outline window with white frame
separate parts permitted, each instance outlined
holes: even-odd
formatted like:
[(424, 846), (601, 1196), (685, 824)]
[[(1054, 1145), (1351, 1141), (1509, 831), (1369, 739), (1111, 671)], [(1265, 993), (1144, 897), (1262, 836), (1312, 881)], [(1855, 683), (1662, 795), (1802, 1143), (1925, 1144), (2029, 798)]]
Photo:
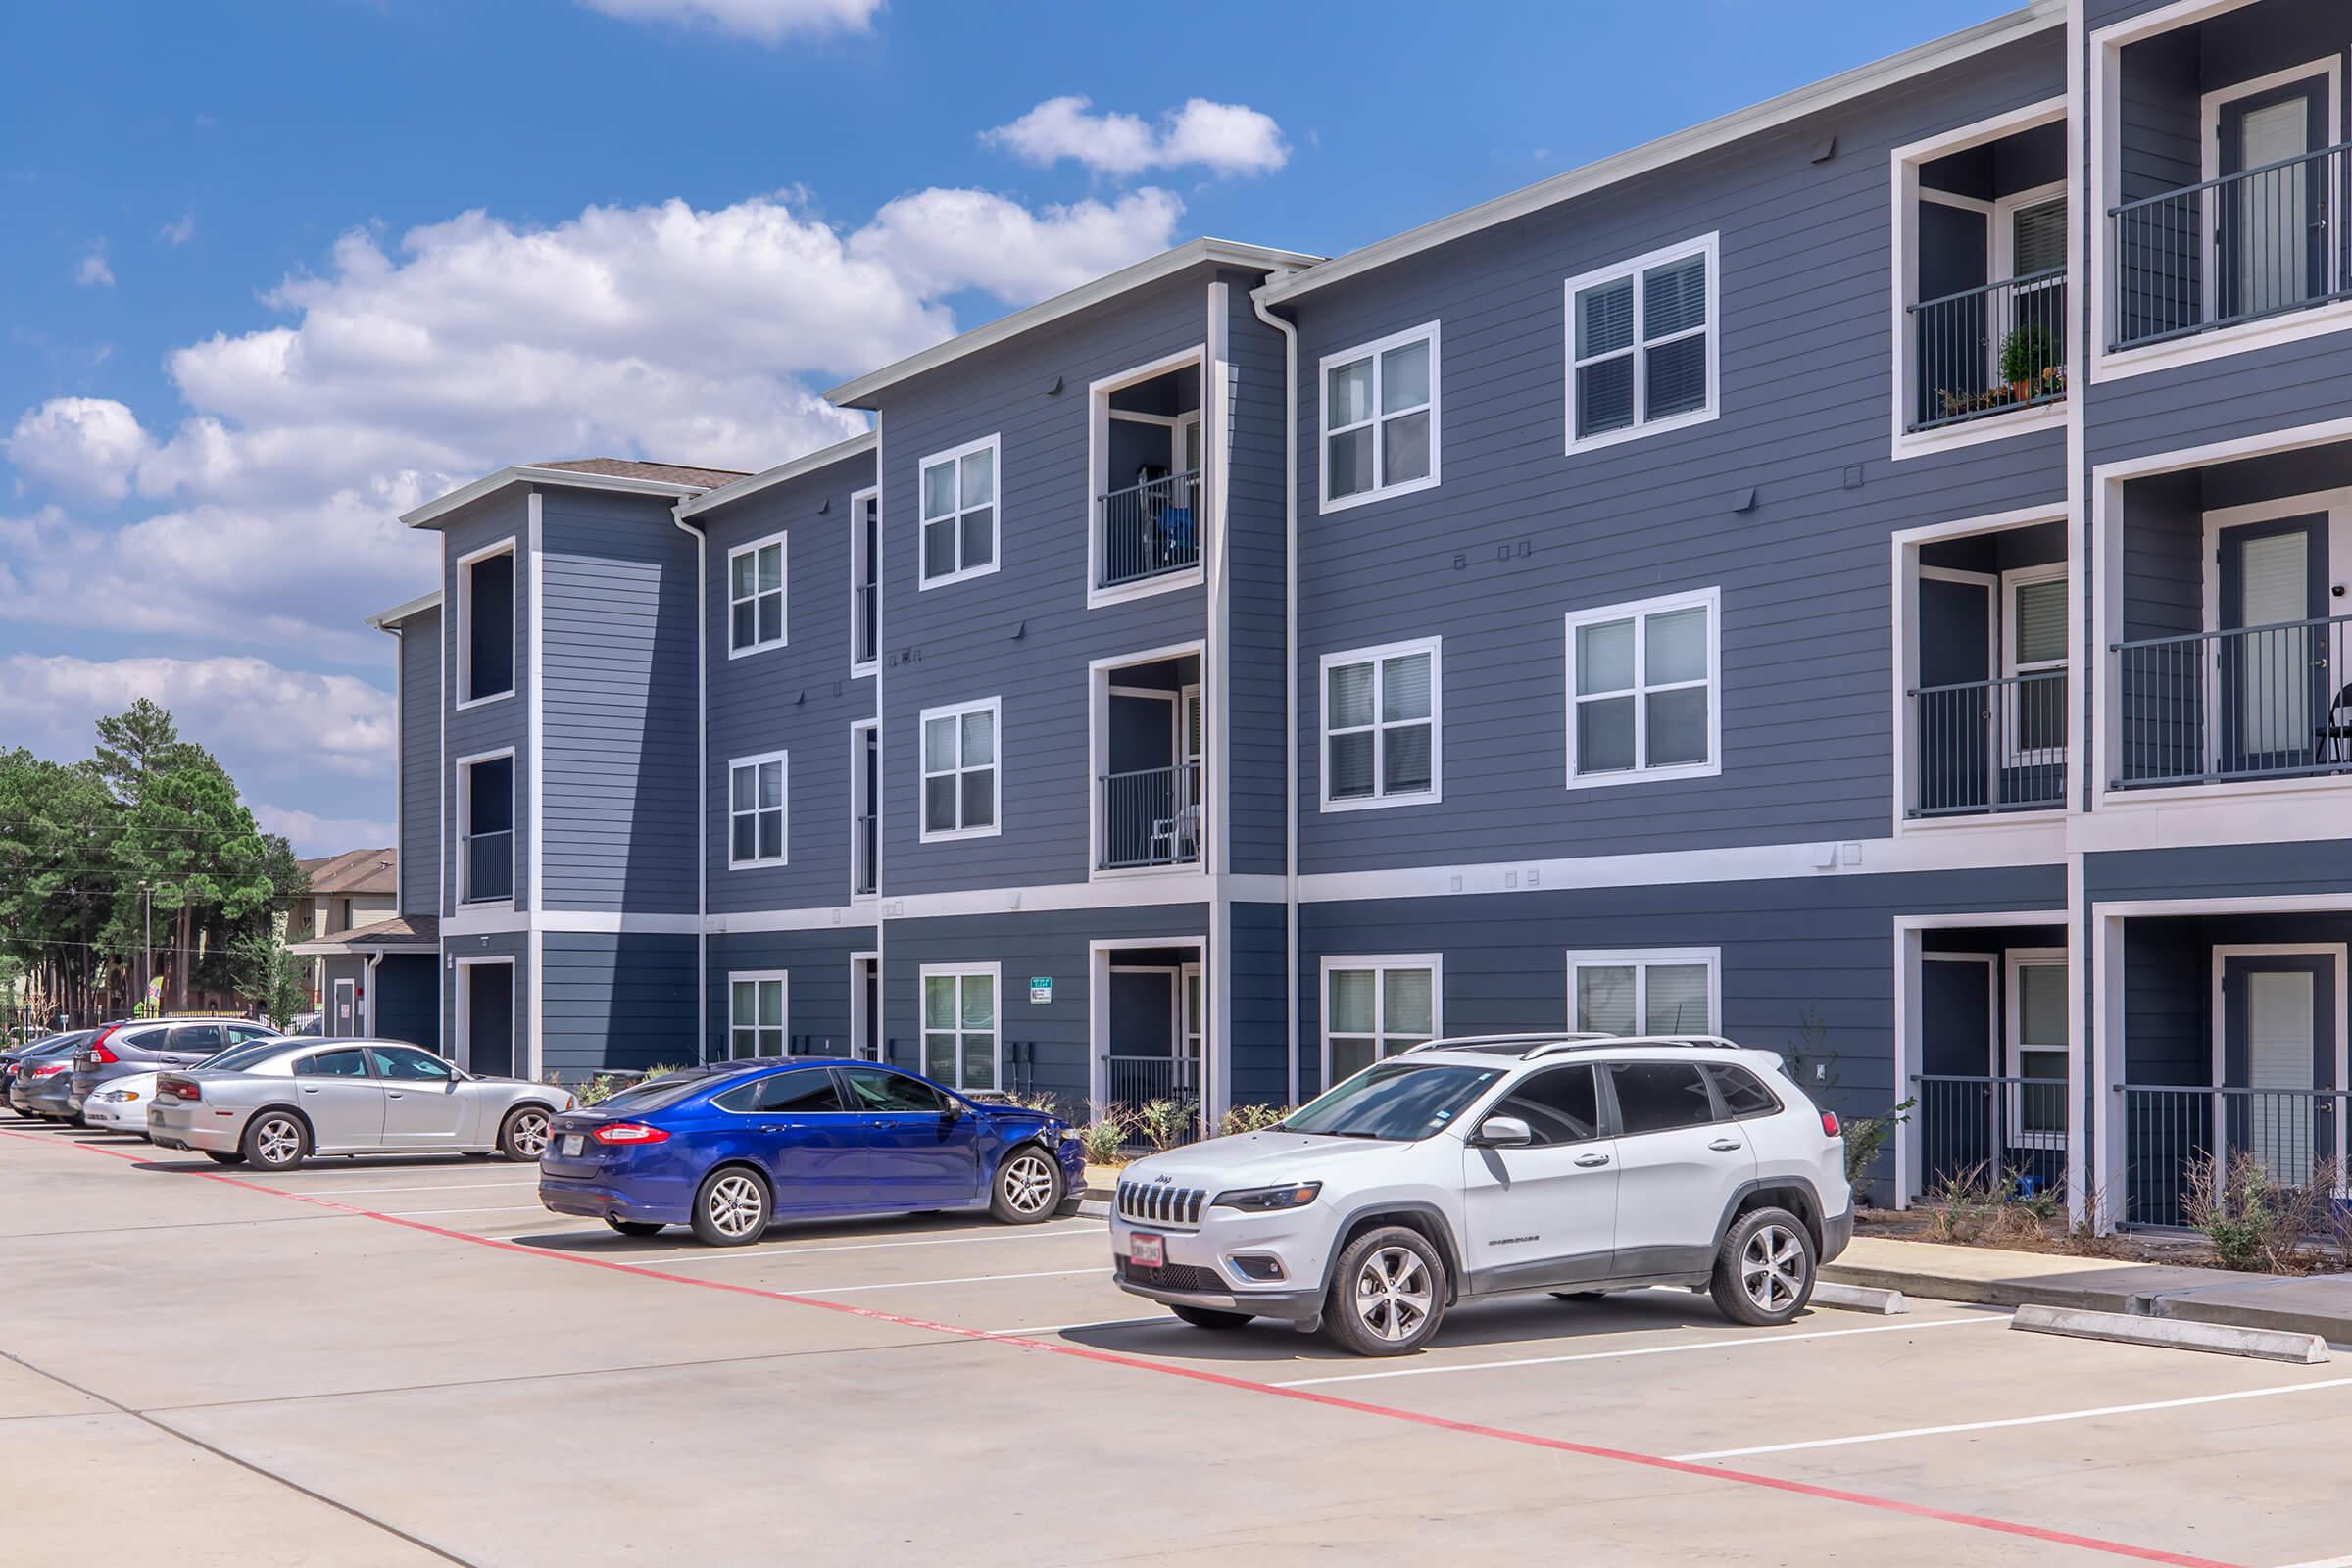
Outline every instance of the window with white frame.
[(1323, 713), (1323, 807), (1328, 810), (1436, 801), (1442, 796), (1442, 639), (1435, 638), (1324, 656), (1322, 662)]
[(783, 646), (787, 640), (786, 612), (786, 535), (781, 533), (731, 549), (727, 558), (730, 612), (730, 658)]
[(789, 972), (779, 971), (737, 971), (729, 977), (729, 1056), (735, 1060), (787, 1055)]
[(1440, 1030), (1442, 959), (1437, 954), (1360, 957), (1329, 957), (1325, 962), (1324, 1009), (1325, 1086), (1335, 1084), (1372, 1064), (1437, 1036)]
[(1720, 772), (1718, 589), (1570, 612), (1565, 618), (1568, 673), (1568, 785), (1572, 788), (1656, 777), (1702, 776)]
[(920, 465), (920, 516), (921, 586), (929, 587), (997, 569), (1000, 437), (993, 436), (924, 459)]
[(957, 707), (924, 710), (921, 715), (922, 813), (920, 836), (925, 841), (998, 833), (1001, 775), (998, 747), (1002, 701), (991, 698)]
[(2039, 1147), (2062, 1146), (2066, 1134), (2069, 1018), (2068, 969), (2063, 949), (2020, 949), (2007, 954), (2006, 1072), (2015, 1079), (2010, 1109), (2011, 1145)]
[(2007, 765), (2046, 764), (2061, 760), (2067, 738), (2068, 596), (2066, 564), (2060, 563), (2003, 572), (2002, 674), (2007, 680), (2004, 700)]
[(737, 868), (779, 865), (788, 861), (788, 754), (782, 752), (733, 760), (730, 764), (730, 867)]
[(1719, 1033), (1719, 952), (1713, 949), (1683, 950), (1607, 950), (1568, 954), (1567, 976), (1574, 1030), (1614, 1035), (1710, 1035)]
[(1718, 240), (1712, 234), (1567, 280), (1568, 445), (1570, 451), (1712, 418), (1717, 411)]
[(870, 673), (877, 663), (879, 641), (879, 564), (880, 555), (878, 491), (868, 489), (855, 493), (851, 501), (852, 542), (852, 673)]
[(1323, 359), (1323, 506), (1327, 509), (1429, 487), (1439, 479), (1438, 324), (1434, 322)]
[(920, 972), (923, 1001), (923, 1071), (934, 1080), (967, 1092), (996, 1090), (999, 1079), (998, 1004), (1001, 964), (978, 965), (924, 965)]
[(511, 695), (514, 689), (517, 636), (516, 596), (516, 555), (513, 539), (462, 558), (457, 565), (458, 603), (458, 706), (462, 708)]

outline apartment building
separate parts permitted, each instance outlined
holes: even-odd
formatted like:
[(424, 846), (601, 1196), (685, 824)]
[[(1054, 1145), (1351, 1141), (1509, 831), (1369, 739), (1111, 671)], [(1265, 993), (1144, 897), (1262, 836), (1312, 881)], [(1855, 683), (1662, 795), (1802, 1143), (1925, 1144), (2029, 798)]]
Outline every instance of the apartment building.
[(753, 476), (604, 460), (503, 470), (410, 515), (445, 538), (441, 592), (378, 618), (402, 649), (402, 952), (431, 956), (438, 1043), (471, 1065), (540, 1073), (789, 1052), (856, 1052), (981, 1089), (1105, 1102), (1291, 1102), (1430, 1035), (1542, 1027), (1710, 1032), (1791, 1052), (1814, 1088), (1848, 1115), (1911, 1106), (1874, 1182), (1893, 1201), (1986, 1162), (2106, 1223), (2177, 1223), (2192, 1160), (2246, 1150), (2293, 1177), (2344, 1155), (2352, 894), (2352, 159), (2341, 7), (2313, 0), (2048, 1), (1335, 258), (1199, 240), (835, 388), (874, 433)]

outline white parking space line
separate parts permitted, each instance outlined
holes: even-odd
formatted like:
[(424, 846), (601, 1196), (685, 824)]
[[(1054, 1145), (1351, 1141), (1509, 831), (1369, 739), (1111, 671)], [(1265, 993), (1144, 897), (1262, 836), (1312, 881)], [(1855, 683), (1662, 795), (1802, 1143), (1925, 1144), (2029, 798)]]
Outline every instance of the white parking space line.
[(839, 1287), (792, 1287), (786, 1294), (801, 1296), (826, 1296), (887, 1290), (895, 1290), (978, 1283), (991, 1283), (1110, 1274), (1112, 1270), (1107, 1267), (1044, 1271), (1000, 1275), (983, 1275), (915, 1281), (895, 1281), (847, 1285)]
[[(664, 1266), (689, 1263), (742, 1261), (779, 1256), (1018, 1241), (1029, 1241), (1107, 1233), (1108, 1226), (1094, 1225), (1058, 1229), (904, 1240), (741, 1250), (701, 1250), (661, 1255)], [(643, 1261), (649, 1254), (631, 1253), (631, 1260)]]
[(1419, 1367), (1291, 1380), (1274, 1385), (1284, 1388), (1491, 1371), (1544, 1365), (1740, 1348), (1924, 1329), (2007, 1323), (2006, 1313), (1984, 1314), (1855, 1328), (1680, 1343), (1667, 1345), (1473, 1363)]
[(465, 1207), (395, 1211), (383, 1211), (387, 1217), (417, 1217), (437, 1215), (507, 1212), (526, 1209), (547, 1212), (540, 1203), (514, 1205), (470, 1205)]
[(346, 1196), (423, 1192), (447, 1192), (493, 1189), (518, 1192), (537, 1191), (536, 1179), (531, 1180), (375, 1187), (306, 1187), (288, 1190), (301, 1197), (342, 1198)]
[(2048, 1424), (2260, 1398), (2352, 1386), (2352, 1377), (2348, 1377), (2131, 1404), (2114, 1405), (2027, 1416), (1908, 1429), (1674, 1455), (1678, 1462), (1696, 1462), (1945, 1435)]

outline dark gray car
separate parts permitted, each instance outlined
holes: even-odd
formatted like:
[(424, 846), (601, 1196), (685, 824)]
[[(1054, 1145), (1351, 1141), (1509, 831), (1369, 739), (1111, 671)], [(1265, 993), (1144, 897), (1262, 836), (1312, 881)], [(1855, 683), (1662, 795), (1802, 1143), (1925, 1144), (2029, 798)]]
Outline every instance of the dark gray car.
[(77, 1119), (88, 1096), (113, 1077), (191, 1066), (231, 1047), (278, 1037), (276, 1030), (241, 1019), (168, 1019), (120, 1025), (98, 1033), (76, 1050), (66, 1113)]
[(70, 1077), (70, 1062), (74, 1050), (93, 1035), (96, 1031), (77, 1031), (41, 1040), (0, 1057), (0, 1096), (17, 1114), (29, 1118), (42, 1114), (30, 1108), (29, 1092), (35, 1081), (29, 1075), (42, 1065), (65, 1065), (65, 1073), (51, 1074), (51, 1078)]

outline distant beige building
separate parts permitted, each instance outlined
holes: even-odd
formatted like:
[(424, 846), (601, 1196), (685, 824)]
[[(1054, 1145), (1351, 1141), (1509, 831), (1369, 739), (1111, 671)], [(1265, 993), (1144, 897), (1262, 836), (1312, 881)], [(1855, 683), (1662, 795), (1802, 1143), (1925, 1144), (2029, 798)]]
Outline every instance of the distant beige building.
[[(310, 878), (311, 896), (297, 903), (290, 914), (286, 936), (289, 943), (325, 938), (390, 917), (397, 908), (397, 851), (391, 847), (352, 850), (334, 856), (303, 859), (298, 862)], [(314, 959), (309, 988), (315, 1005), (322, 994), (323, 960)]]

